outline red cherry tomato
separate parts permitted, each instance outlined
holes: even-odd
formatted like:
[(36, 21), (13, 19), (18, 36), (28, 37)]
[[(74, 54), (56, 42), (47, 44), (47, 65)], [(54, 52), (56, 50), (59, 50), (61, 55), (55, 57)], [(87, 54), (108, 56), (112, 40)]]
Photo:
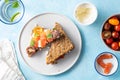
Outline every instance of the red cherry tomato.
[(108, 38), (110, 39), (106, 39), (106, 43), (109, 44), (111, 44), (113, 42), (113, 38)]
[(113, 39), (114, 38), (118, 38), (119, 37), (119, 33), (117, 31), (113, 31), (112, 34)]
[(109, 23), (105, 23), (104, 28), (106, 30), (110, 30), (111, 26)]
[(116, 31), (120, 31), (120, 24), (114, 27), (114, 28)]
[(119, 46), (120, 45), (116, 42), (114, 42), (111, 44), (111, 48), (114, 50), (118, 50)]

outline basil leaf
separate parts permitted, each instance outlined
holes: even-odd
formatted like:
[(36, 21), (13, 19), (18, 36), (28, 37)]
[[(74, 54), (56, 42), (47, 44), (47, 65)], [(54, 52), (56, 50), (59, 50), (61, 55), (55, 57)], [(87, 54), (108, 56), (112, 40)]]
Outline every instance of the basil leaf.
[(15, 20), (16, 16), (20, 14), (20, 12), (15, 13), (11, 18), (10, 21), (13, 22)]
[(20, 2), (16, 1), (12, 3), (12, 7), (14, 8), (18, 8), (19, 7), (19, 3)]
[(52, 38), (52, 34), (48, 34), (47, 37), (48, 38)]
[(37, 33), (35, 33), (34, 36), (37, 37), (40, 35)]
[(53, 30), (56, 30), (56, 28), (53, 28)]
[(35, 42), (32, 40), (31, 39), (30, 46), (34, 46)]

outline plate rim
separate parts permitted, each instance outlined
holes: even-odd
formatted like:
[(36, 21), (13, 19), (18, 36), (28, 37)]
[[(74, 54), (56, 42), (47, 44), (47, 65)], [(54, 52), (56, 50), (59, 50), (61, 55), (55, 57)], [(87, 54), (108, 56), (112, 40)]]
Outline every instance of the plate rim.
[[(34, 72), (44, 75), (50, 76), (54, 75), (58, 75), (67, 71), (71, 69), (75, 64), (79, 58), (81, 53), (82, 45), (82, 38), (80, 32), (78, 28), (72, 20), (64, 15), (57, 13), (47, 12), (49, 13), (43, 13), (36, 15), (28, 20), (25, 24), (21, 29), (18, 37), (18, 50), (21, 57), (23, 61), (29, 68), (31, 70)], [(20, 43), (21, 39), (20, 39), (22, 35), (22, 33), (28, 23), (39, 16), (46, 15), (47, 14), (58, 15), (59, 16), (69, 20), (73, 25), (74, 23), (75, 28), (77, 29), (77, 33), (79, 33), (80, 41), (80, 47), (78, 55), (79, 56), (75, 58), (74, 61), (70, 66), (63, 70), (59, 72), (50, 74), (42, 73), (36, 70), (28, 64), (24, 58), (21, 50)]]

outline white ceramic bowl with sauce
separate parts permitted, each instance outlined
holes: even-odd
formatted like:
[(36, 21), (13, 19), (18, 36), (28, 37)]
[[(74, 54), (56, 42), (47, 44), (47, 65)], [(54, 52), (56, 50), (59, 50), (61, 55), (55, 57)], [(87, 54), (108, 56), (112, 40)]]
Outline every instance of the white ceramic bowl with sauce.
[[(116, 56), (110, 52), (103, 52), (99, 54), (96, 58), (94, 64), (95, 70), (101, 75), (106, 76), (110, 76), (116, 73), (118, 69), (119, 65), (119, 64), (118, 60)], [(103, 59), (103, 61), (105, 64), (108, 63), (112, 63), (113, 66), (110, 72), (107, 74), (104, 73), (104, 69), (97, 63), (97, 59), (102, 55), (104, 55), (105, 54), (112, 55), (112, 58), (107, 59)]]
[(98, 14), (97, 9), (92, 3), (88, 2), (83, 2), (81, 3), (80, 3), (76, 6), (74, 11), (74, 15), (77, 21), (82, 25), (89, 25), (93, 23), (94, 23), (97, 18)]

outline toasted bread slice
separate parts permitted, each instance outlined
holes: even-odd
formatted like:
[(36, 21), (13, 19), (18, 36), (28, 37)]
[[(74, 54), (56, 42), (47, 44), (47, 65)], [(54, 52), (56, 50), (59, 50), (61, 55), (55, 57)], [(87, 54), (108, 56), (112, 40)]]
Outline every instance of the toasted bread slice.
[(51, 45), (50, 49), (49, 50), (48, 54), (46, 58), (46, 63), (48, 64), (52, 64), (56, 63), (56, 59), (57, 60), (66, 54), (70, 51), (73, 50), (74, 46), (73, 44), (65, 32), (62, 27), (59, 23), (56, 23), (55, 25), (55, 29), (59, 31), (60, 33), (64, 34), (64, 37), (62, 37), (57, 40), (52, 42)]

